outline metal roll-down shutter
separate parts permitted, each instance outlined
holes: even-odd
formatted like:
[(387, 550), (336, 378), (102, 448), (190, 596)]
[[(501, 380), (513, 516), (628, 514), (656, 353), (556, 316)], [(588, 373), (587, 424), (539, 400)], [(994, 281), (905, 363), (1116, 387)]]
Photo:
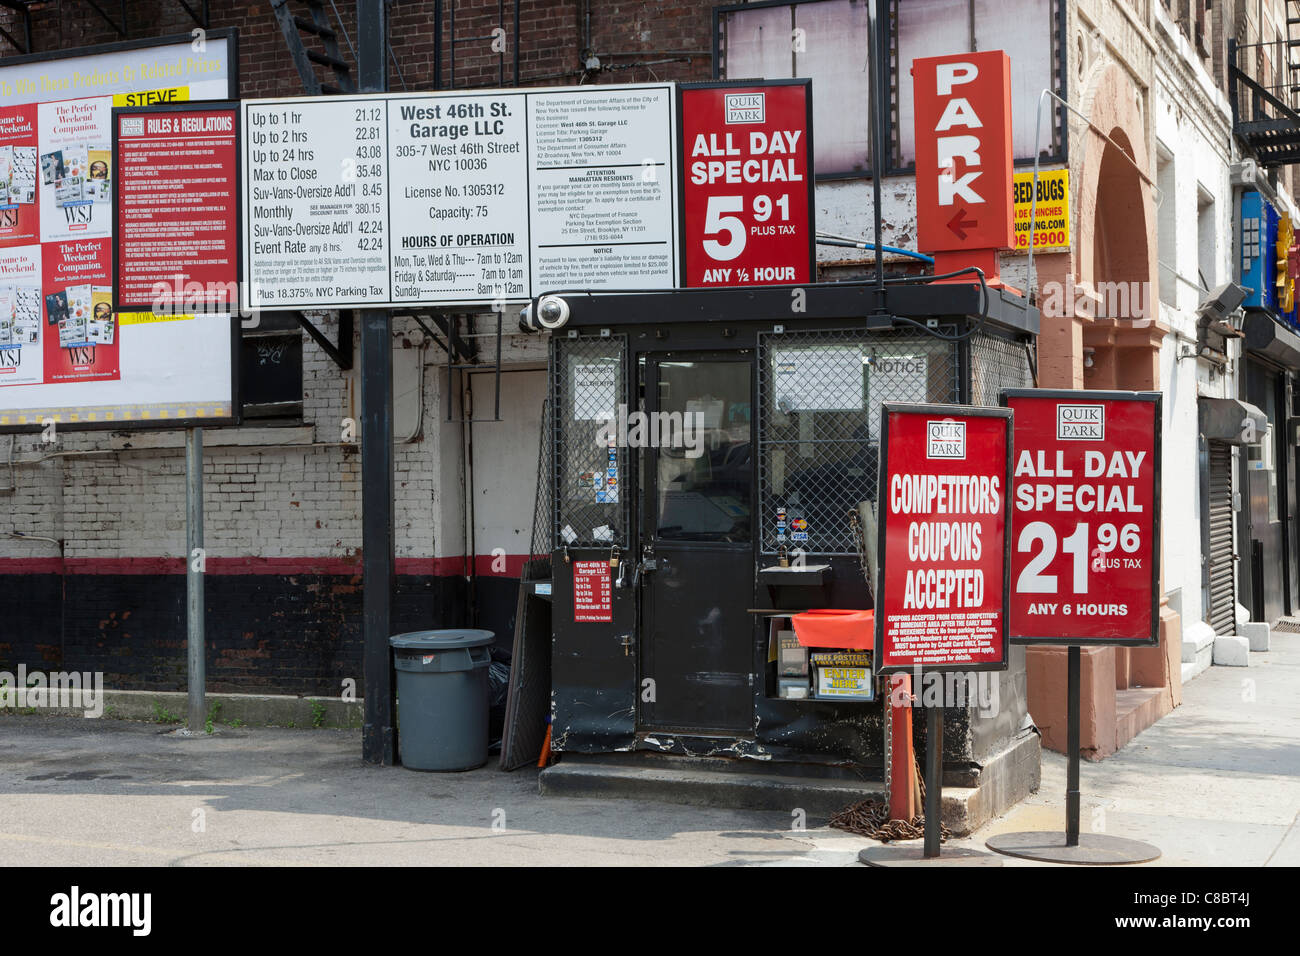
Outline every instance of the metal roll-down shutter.
[(1224, 442), (1210, 441), (1208, 445), (1208, 469), (1209, 481), (1208, 494), (1209, 532), (1208, 563), (1209, 595), (1208, 620), (1218, 636), (1235, 635), (1235, 561), (1234, 535), (1233, 531), (1232, 462), (1231, 446)]

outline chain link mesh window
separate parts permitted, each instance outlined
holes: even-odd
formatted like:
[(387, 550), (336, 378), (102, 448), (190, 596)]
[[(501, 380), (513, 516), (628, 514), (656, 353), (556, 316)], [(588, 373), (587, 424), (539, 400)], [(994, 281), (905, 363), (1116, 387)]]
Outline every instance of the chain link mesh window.
[(554, 428), (553, 399), (548, 395), (544, 402), (541, 418), (542, 422), (538, 451), (539, 455), (535, 503), (532, 522), (530, 559), (525, 563), (523, 577), (524, 581), (545, 580), (551, 577), (551, 559), (553, 528), (553, 499), (554, 449), (553, 432)]
[(1000, 394), (1003, 389), (1033, 387), (1033, 382), (1029, 362), (1029, 355), (1026, 344), (988, 333), (979, 333), (970, 338), (971, 403), (975, 405), (996, 406), (1000, 404)]
[[(759, 481), (762, 553), (775, 554), (783, 546), (817, 555), (856, 555), (857, 549), (848, 515), (862, 502), (875, 500), (878, 476), (879, 422), (882, 402), (954, 403), (960, 399), (958, 345), (909, 330), (870, 332), (848, 330), (760, 335), (759, 340)], [(786, 540), (779, 539), (781, 511), (784, 511)], [(951, 326), (939, 330), (951, 335)]]
[(555, 547), (609, 547), (616, 544), (626, 551), (629, 509), (626, 485), (628, 449), (600, 440), (606, 424), (617, 420), (618, 405), (626, 400), (625, 366), (626, 336), (554, 338), (551, 369), (554, 421), (552, 432), (554, 437)]

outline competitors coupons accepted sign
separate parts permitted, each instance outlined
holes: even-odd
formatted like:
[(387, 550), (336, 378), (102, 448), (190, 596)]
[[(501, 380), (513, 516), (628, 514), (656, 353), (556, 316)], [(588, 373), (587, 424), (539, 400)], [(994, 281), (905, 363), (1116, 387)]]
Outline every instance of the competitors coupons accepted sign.
[(875, 648), (875, 672), (1002, 670), (1007, 667), (1007, 568), (1008, 562), (1007, 503), (1010, 484), (1011, 414), (1007, 410), (956, 406), (884, 404), (881, 415), (880, 518)]
[(1150, 645), (1158, 644), (1160, 426), (1162, 397), (1157, 393), (1025, 389), (1004, 391), (1002, 400), (1014, 413), (1015, 458), (1012, 489), (1011, 640), (1015, 643)]
[(815, 280), (814, 189), (812, 163), (811, 80), (802, 79), (780, 82), (683, 85), (680, 89), (683, 283), (689, 287), (751, 286), (810, 282)]

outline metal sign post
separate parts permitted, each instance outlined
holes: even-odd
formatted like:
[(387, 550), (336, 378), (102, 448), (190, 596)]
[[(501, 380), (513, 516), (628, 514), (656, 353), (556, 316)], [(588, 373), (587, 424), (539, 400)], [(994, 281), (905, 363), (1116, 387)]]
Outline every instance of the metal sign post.
[(1008, 661), (1008, 493), (1011, 482), (1011, 414), (1008, 410), (962, 406), (883, 403), (880, 428), (878, 571), (875, 606), (875, 675), (920, 672), (915, 692), (926, 706), (925, 819), (923, 846), (891, 844), (861, 850), (858, 860), (872, 866), (958, 865), (963, 866), (1001, 866), (999, 858), (973, 849), (951, 848), (941, 855), (944, 700), (927, 701), (927, 678), (943, 678), (945, 673), (1006, 670)]
[(1158, 858), (1161, 850), (1145, 842), (1102, 833), (1081, 833), (1080, 777), (1081, 645), (1158, 646), (1160, 566), (1160, 393), (1021, 389), (1003, 391), (1002, 402), (1014, 411), (1016, 462), (1013, 479), (1011, 533), (1014, 539), (1010, 625), (1012, 643), (1067, 645), (1067, 779), (1065, 831), (1025, 831), (999, 834), (986, 841), (987, 848), (1011, 856), (1040, 861), (1098, 865), (1140, 863)]
[(936, 859), (940, 856), (942, 792), (942, 757), (944, 724), (942, 707), (927, 707), (926, 771), (926, 789), (924, 813), (925, 817), (923, 859)]
[[(389, 313), (383, 310), (362, 310), (360, 317), (361, 379), (363, 647), (364, 712), (363, 733), (363, 759), (369, 763), (391, 765), (397, 762), (397, 732), (394, 720), (394, 677), (390, 646), (394, 568), (394, 477), (392, 431), (391, 338)], [(358, 0), (356, 8), (358, 70), (361, 92), (385, 92), (387, 88), (386, 7), (384, 0)]]
[(199, 734), (205, 730), (206, 716), (205, 695), (206, 679), (205, 634), (203, 497), (203, 432), (201, 428), (188, 428), (186, 432), (186, 570), (187, 596), (187, 689), (188, 693), (187, 726), (190, 734)]

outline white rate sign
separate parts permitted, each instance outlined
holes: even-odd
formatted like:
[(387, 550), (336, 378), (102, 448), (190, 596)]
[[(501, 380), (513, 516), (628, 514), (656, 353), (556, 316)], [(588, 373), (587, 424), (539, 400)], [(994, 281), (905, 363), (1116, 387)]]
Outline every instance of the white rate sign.
[(678, 264), (675, 94), (671, 84), (328, 97), (244, 101), (245, 308), (388, 307), (517, 301), (558, 289), (670, 288), (676, 286)]

